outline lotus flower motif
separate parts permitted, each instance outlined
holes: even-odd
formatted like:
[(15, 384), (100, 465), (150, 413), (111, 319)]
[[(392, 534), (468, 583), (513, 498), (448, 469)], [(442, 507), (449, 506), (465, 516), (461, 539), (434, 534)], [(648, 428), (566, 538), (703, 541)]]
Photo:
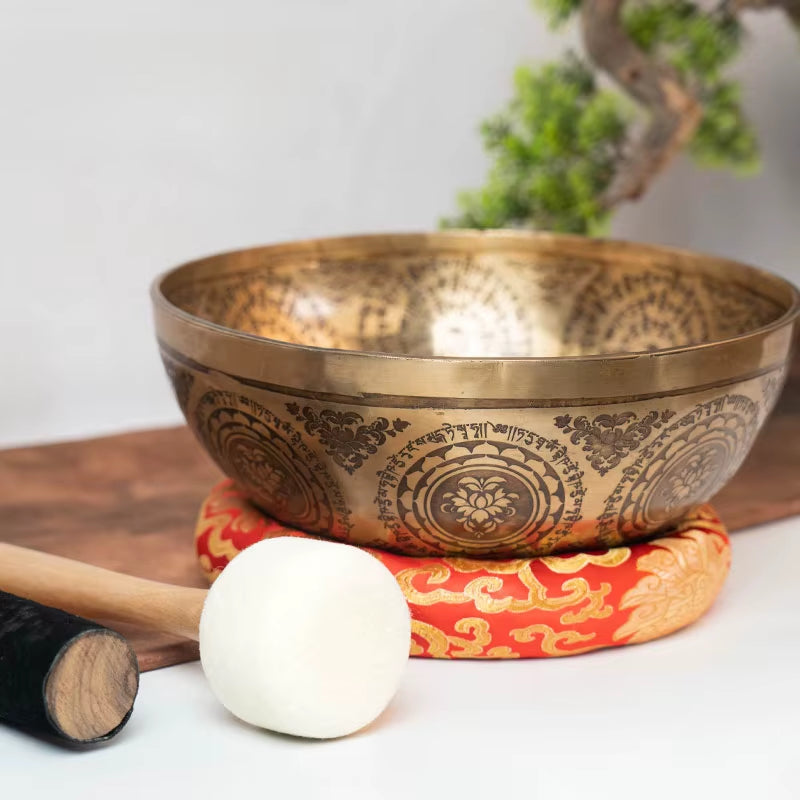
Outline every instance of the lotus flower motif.
[(519, 499), (519, 495), (505, 489), (506, 479), (499, 476), (480, 477), (468, 476), (459, 480), (457, 491), (444, 493), (443, 497), (445, 501), (441, 507), (442, 512), (455, 514), (458, 522), (463, 525), (464, 529), (478, 538), (494, 532), (502, 521), (514, 515), (515, 509), (513, 502)]
[(264, 452), (252, 447), (239, 447), (237, 463), (243, 479), (253, 487), (259, 488), (263, 494), (267, 496), (274, 505), (275, 511), (282, 512), (289, 500), (291, 494), (290, 479), (285, 470), (271, 459)]
[(668, 504), (668, 511), (672, 511), (683, 507), (691, 503), (698, 493), (704, 493), (713, 483), (718, 466), (712, 452), (706, 451), (701, 451), (694, 454), (683, 467), (667, 477), (669, 487)]

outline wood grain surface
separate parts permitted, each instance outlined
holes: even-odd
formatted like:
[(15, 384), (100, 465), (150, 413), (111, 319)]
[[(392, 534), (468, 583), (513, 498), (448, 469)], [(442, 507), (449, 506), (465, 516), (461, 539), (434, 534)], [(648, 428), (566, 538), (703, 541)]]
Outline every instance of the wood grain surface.
[[(140, 432), (75, 442), (0, 451), (0, 539), (139, 576), (189, 586), (204, 587), (204, 581), (193, 554), (193, 530), (200, 503), (212, 484), (222, 476), (185, 427)], [(782, 396), (743, 467), (713, 503), (731, 531), (800, 513), (800, 352)], [(197, 643), (113, 624), (108, 625), (128, 637), (136, 650), (143, 671), (197, 658)]]
[(49, 717), (56, 729), (74, 742), (88, 742), (107, 736), (120, 726), (130, 713), (138, 690), (138, 677), (135, 660), (127, 643), (112, 632), (99, 629), (75, 638), (65, 646), (48, 674), (43, 694)]
[[(222, 476), (184, 427), (135, 433), (75, 442), (0, 451), (0, 539), (139, 576), (194, 587), (207, 586), (193, 555), (193, 525), (206, 490)], [(149, 633), (99, 620), (129, 638), (137, 653), (142, 671), (197, 658), (197, 643), (164, 635)]]

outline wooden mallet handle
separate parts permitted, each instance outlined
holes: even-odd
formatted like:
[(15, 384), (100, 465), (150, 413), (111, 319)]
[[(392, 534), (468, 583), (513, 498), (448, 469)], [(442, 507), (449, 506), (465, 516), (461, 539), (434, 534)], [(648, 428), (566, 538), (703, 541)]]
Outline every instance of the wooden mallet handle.
[(130, 576), (57, 556), (0, 542), (0, 590), (84, 617), (122, 622), (197, 640), (200, 615), (207, 594), (206, 590), (175, 586)]

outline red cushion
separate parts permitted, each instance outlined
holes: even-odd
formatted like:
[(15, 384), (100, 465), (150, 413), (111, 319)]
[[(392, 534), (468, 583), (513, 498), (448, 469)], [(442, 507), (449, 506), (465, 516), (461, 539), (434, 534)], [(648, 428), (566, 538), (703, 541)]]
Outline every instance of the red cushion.
[[(722, 587), (730, 567), (730, 546), (726, 531), (710, 505), (698, 509), (670, 535), (642, 544), (530, 559), (492, 560), (443, 557), (411, 557), (365, 548), (389, 568), (406, 595), (413, 616), (411, 655), (442, 658), (521, 658), (570, 655), (606, 647), (647, 641), (670, 633), (695, 621), (710, 607)], [(203, 504), (196, 527), (196, 548), (202, 568), (210, 581), (244, 548), (265, 538), (288, 535), (316, 538), (273, 521), (253, 506), (228, 479), (214, 488)]]

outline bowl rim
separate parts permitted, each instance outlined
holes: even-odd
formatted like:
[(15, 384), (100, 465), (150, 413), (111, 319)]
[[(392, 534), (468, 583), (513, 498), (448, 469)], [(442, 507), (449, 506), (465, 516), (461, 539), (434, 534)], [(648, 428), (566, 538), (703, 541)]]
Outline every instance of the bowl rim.
[[(149, 284), (159, 343), (168, 354), (196, 368), (206, 368), (201, 356), (209, 354), (209, 336), (253, 347), (268, 348), (285, 358), (306, 355), (316, 363), (333, 359), (387, 366), (403, 362), (423, 369), (483, 368), (524, 367), (535, 370), (584, 364), (590, 367), (621, 368), (633, 361), (661, 362), (670, 359), (709, 355), (720, 351), (753, 350), (749, 345), (762, 344), (764, 351), (747, 370), (727, 370), (729, 379), (740, 378), (749, 372), (768, 372), (785, 362), (791, 345), (791, 328), (800, 315), (800, 290), (786, 278), (754, 265), (701, 251), (616, 238), (509, 229), (478, 230), (450, 229), (436, 232), (416, 231), (330, 236), (290, 240), (217, 252), (187, 261), (160, 272)], [(561, 356), (422, 356), (380, 351), (331, 348), (280, 340), (231, 328), (190, 313), (171, 302), (165, 294), (164, 285), (182, 273), (207, 265), (224, 265), (230, 260), (271, 255), (282, 257), (301, 256), (335, 256), (336, 251), (351, 248), (378, 249), (386, 253), (419, 250), (447, 252), (457, 245), (466, 252), (467, 245), (480, 247), (470, 252), (495, 252), (535, 246), (557, 248), (565, 246), (590, 258), (617, 254), (630, 257), (658, 256), (677, 261), (692, 261), (704, 264), (709, 274), (730, 268), (782, 293), (786, 300), (770, 299), (786, 308), (781, 315), (768, 323), (735, 336), (680, 346), (642, 351), (622, 351)], [(358, 390), (353, 380), (326, 380), (316, 387), (266, 381), (265, 371), (251, 363), (250, 368), (227, 374), (264, 383), (264, 387), (291, 388), (314, 394), (342, 395), (348, 397), (377, 397), (387, 392)], [(205, 339), (196, 359), (181, 346), (190, 344), (190, 330)], [(512, 397), (500, 390), (472, 392), (472, 399)], [(787, 341), (766, 346), (772, 335), (783, 332)], [(457, 397), (469, 395), (436, 392), (429, 397)], [(399, 399), (406, 392), (388, 392)], [(681, 390), (697, 382), (682, 382)]]

